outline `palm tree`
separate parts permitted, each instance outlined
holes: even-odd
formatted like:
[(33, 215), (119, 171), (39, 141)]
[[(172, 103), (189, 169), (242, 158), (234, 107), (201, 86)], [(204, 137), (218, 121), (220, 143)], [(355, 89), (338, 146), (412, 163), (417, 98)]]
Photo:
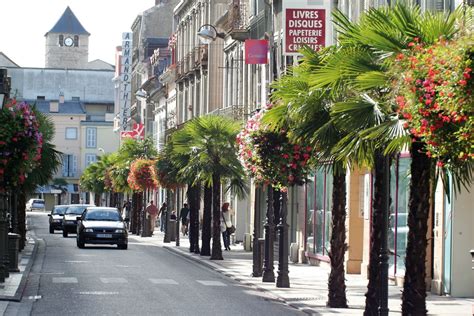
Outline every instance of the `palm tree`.
[(336, 157), (332, 150), (337, 143), (345, 136), (345, 131), (332, 122), (330, 114), (332, 103), (344, 97), (342, 93), (326, 87), (314, 89), (311, 83), (313, 79), (312, 72), (322, 66), (323, 60), (333, 53), (332, 49), (328, 49), (320, 53), (316, 53), (310, 50), (303, 50), (304, 57), (299, 66), (292, 69), (291, 73), (283, 77), (272, 85), (275, 89), (272, 99), (278, 106), (270, 110), (264, 118), (264, 122), (277, 129), (284, 128), (290, 131), (289, 136), (318, 150), (313, 158), (317, 168), (325, 168), (333, 174), (332, 219), (332, 230), (329, 255), (331, 266), (331, 271), (328, 281), (328, 306), (342, 308), (347, 307), (347, 302), (345, 290), (344, 267), (344, 255), (347, 247), (345, 243), (346, 235), (345, 231), (346, 201), (345, 163), (335, 159)]
[(187, 175), (195, 176), (194, 184), (201, 182), (204, 186), (212, 187), (212, 219), (213, 223), (212, 227), (213, 237), (211, 260), (223, 260), (220, 239), (220, 210), (221, 188), (222, 180), (226, 178), (231, 179), (243, 188), (243, 182), (244, 174), (243, 169), (237, 157), (237, 151), (235, 139), (240, 129), (240, 123), (221, 116), (209, 115), (190, 120), (182, 129), (174, 133), (172, 138), (173, 146), (173, 152), (178, 155), (185, 155), (189, 157), (187, 164), (182, 168), (181, 173)]
[[(409, 143), (409, 138), (403, 130), (402, 125), (388, 99), (389, 79), (387, 73), (392, 55), (407, 48), (411, 40), (417, 36), (425, 42), (432, 42), (443, 35), (449, 38), (456, 34), (455, 15), (445, 16), (438, 14), (422, 14), (417, 7), (398, 4), (393, 8), (372, 9), (362, 17), (359, 24), (352, 23), (339, 11), (334, 18), (339, 29), (340, 46), (312, 56), (307, 50), (305, 62), (295, 69), (296, 77), (283, 79), (277, 87), (277, 98), (285, 100), (290, 112), (301, 115), (306, 114), (304, 108), (314, 109), (307, 100), (316, 92), (326, 91), (330, 95), (324, 97), (329, 101), (339, 94), (340, 98), (332, 108), (330, 114), (335, 125), (340, 129), (346, 130), (347, 134), (333, 149), (334, 154), (339, 152), (336, 159), (351, 164), (372, 166), (375, 162), (376, 183), (385, 176), (387, 160), (384, 155), (396, 152)], [(376, 314), (377, 300), (375, 290), (378, 285), (378, 266), (381, 230), (380, 219), (389, 202), (383, 193), (388, 189), (383, 187), (384, 181), (375, 193), (374, 215), (371, 243), (371, 256), (369, 282), (366, 305), (366, 314)], [(320, 115), (309, 118), (318, 123), (323, 119)], [(305, 91), (310, 91), (309, 97)], [(280, 115), (280, 121), (285, 115)], [(279, 110), (283, 113), (288, 110)]]
[[(410, 147), (412, 180), (410, 191), (409, 214), (409, 228), (403, 301), (402, 310), (408, 314), (426, 313), (425, 299), (426, 293), (425, 278), (426, 236), (429, 210), (431, 162), (423, 152), (424, 145), (416, 141), (412, 143), (410, 138), (402, 127), (402, 121), (398, 118), (395, 105), (391, 99), (390, 88), (391, 79), (389, 70), (395, 55), (405, 50), (416, 40), (428, 45), (440, 38), (451, 39), (459, 32), (458, 25), (459, 13), (421, 13), (420, 7), (399, 3), (391, 8), (370, 9), (361, 19), (359, 23), (352, 23), (340, 12), (335, 14), (334, 20), (338, 27), (342, 55), (335, 54), (332, 62), (334, 71), (329, 67), (322, 73), (331, 78), (325, 80), (349, 86), (355, 93), (353, 100), (337, 106), (334, 115), (335, 119), (354, 131), (338, 147), (343, 156), (352, 153), (360, 157), (361, 150), (357, 148), (359, 143), (376, 141), (374, 153), (376, 190), (374, 194), (374, 207), (369, 268), (369, 280), (366, 303), (366, 315), (377, 315), (377, 289), (381, 272), (378, 267), (381, 244), (382, 213), (387, 212), (388, 198), (381, 196), (389, 189), (384, 187), (388, 181), (382, 181), (382, 186), (377, 185), (386, 174), (389, 168), (382, 163), (389, 161), (382, 156), (393, 154)], [(373, 122), (364, 127), (360, 124), (368, 120)], [(343, 76), (338, 75), (337, 70), (346, 70)], [(350, 54), (346, 54), (346, 46)], [(344, 61), (338, 61), (343, 56)]]

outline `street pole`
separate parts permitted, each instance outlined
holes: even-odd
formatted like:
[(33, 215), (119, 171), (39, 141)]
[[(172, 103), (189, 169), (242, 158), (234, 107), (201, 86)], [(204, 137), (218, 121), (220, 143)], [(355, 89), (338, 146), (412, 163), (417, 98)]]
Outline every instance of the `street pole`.
[[(263, 264), (261, 258), (261, 252), (259, 240), (260, 236), (260, 210), (259, 203), (261, 194), (255, 187), (254, 217), (253, 234), (253, 263), (252, 267), (253, 267), (252, 277), (262, 277), (262, 266)], [(258, 194), (258, 199), (257, 197)]]
[(8, 198), (8, 194), (4, 193), (5, 192), (0, 192), (0, 282), (5, 282), (5, 278), (9, 277), (8, 264), (8, 220), (7, 216), (8, 202), (9, 204)]
[(141, 232), (140, 236), (143, 237), (147, 237), (147, 232), (148, 230), (146, 228), (146, 198), (147, 200), (146, 188), (143, 192), (143, 206), (141, 215)]
[(390, 207), (390, 157), (387, 155), (385, 155), (384, 160), (384, 169), (383, 176), (382, 180), (384, 184), (383, 187), (385, 192), (381, 192), (385, 196), (384, 207), (383, 205), (382, 232), (381, 245), (379, 258), (380, 272), (379, 297), (379, 316), (388, 316), (389, 311), (388, 306), (388, 249), (387, 245), (388, 237), (389, 215)]
[(273, 208), (273, 189), (271, 185), (267, 185), (267, 201), (266, 220), (264, 225), (265, 235), (265, 239), (264, 256), (265, 254), (264, 263), (264, 268), (262, 282), (275, 282), (274, 267), (274, 251), (273, 247), (274, 243), (274, 231)]
[(288, 234), (287, 213), (287, 191), (282, 190), (280, 197), (280, 221), (278, 225), (279, 237), (279, 259), (278, 274), (276, 286), (280, 288), (289, 288), (290, 286), (289, 278), (288, 273)]

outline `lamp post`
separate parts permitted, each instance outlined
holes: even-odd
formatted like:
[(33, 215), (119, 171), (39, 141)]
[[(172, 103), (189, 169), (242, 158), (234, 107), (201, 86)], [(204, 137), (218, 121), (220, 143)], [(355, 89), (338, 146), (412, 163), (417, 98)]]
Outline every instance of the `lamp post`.
[(280, 288), (289, 288), (290, 286), (288, 271), (288, 234), (287, 213), (287, 192), (282, 190), (280, 198), (280, 221), (278, 225), (279, 237), (279, 257), (278, 274), (276, 286)]
[(267, 201), (266, 220), (264, 225), (265, 235), (264, 260), (264, 268), (262, 280), (264, 282), (275, 282), (274, 267), (274, 251), (273, 247), (274, 241), (274, 237), (273, 202), (273, 188), (270, 184), (267, 187)]
[(199, 29), (197, 33), (197, 35), (202, 43), (205, 44), (209, 44), (214, 41), (217, 37), (224, 39), (225, 37), (225, 33), (218, 32), (214, 26), (210, 24), (203, 24)]
[[(260, 244), (259, 240), (260, 236), (260, 210), (259, 206), (260, 198), (260, 191), (256, 190), (256, 194), (254, 206), (254, 216), (253, 239), (253, 268), (252, 277), (262, 277), (262, 265)], [(256, 197), (258, 193), (258, 198)]]

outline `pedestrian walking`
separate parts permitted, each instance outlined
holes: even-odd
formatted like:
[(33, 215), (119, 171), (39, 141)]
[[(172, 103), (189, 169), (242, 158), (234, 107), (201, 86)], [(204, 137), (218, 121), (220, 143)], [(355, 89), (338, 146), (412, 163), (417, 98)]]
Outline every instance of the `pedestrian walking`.
[(127, 226), (127, 230), (129, 227), (130, 219), (131, 203), (129, 199), (127, 200), (126, 200), (122, 208), (122, 215)]
[(153, 235), (154, 230), (156, 222), (156, 219), (158, 215), (158, 208), (154, 205), (153, 200), (151, 200), (149, 205), (146, 208), (146, 213), (149, 215), (150, 219), (150, 234)]
[(167, 203), (165, 202), (163, 202), (162, 205), (159, 210), (158, 214), (160, 217), (160, 231), (163, 232), (165, 231), (165, 225), (167, 209)]
[(181, 231), (183, 235), (184, 236), (188, 235), (188, 225), (189, 211), (188, 204), (184, 202), (183, 207), (180, 211), (180, 215), (181, 227)]
[(222, 205), (221, 214), (221, 224), (220, 226), (222, 234), (225, 250), (231, 250), (230, 247), (230, 235), (235, 232), (235, 228), (233, 224), (231, 219), (232, 211), (230, 208), (230, 203), (226, 202)]

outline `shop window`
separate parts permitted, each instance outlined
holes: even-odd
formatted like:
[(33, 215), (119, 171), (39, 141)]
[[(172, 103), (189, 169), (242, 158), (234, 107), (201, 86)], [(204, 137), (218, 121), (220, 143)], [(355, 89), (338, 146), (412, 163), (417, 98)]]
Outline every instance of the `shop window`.
[(388, 245), (390, 253), (389, 262), (389, 273), (393, 276), (404, 276), (405, 272), (405, 262), (407, 241), (408, 229), (407, 223), (408, 215), (409, 188), (410, 180), (410, 165), (411, 159), (408, 157), (399, 157), (391, 167), (390, 184), (391, 200), (389, 222), (388, 241)]
[(308, 254), (327, 256), (330, 249), (331, 227), (332, 190), (333, 177), (330, 169), (321, 169), (316, 171), (313, 175), (309, 177), (309, 181), (306, 185), (306, 216), (307, 220), (306, 225), (306, 249)]

